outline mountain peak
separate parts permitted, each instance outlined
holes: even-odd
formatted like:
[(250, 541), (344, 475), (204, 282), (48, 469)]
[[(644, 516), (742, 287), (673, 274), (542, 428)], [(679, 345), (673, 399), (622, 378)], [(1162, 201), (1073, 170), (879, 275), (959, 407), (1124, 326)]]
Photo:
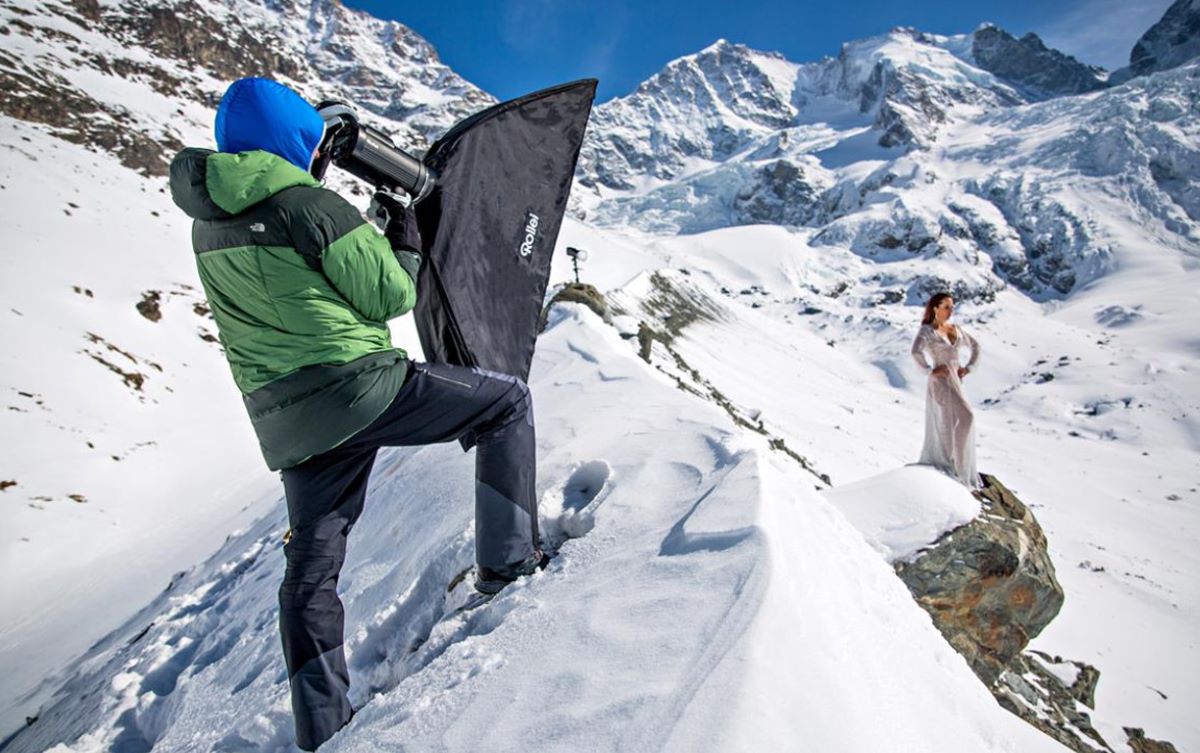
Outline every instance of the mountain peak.
[(1200, 0), (1177, 0), (1168, 9), (1162, 18), (1141, 37), (1130, 52), (1130, 68), (1131, 75), (1142, 75), (1176, 67), (1193, 59), (1200, 55)]
[(685, 61), (694, 61), (702, 58), (733, 59), (739, 59), (762, 58), (778, 60), (785, 60), (784, 56), (777, 51), (761, 50), (753, 48), (741, 43), (731, 42), (724, 38), (719, 38), (706, 47), (695, 53), (682, 56), (668, 65)]
[[(204, 107), (214, 106), (227, 82), (250, 75), (278, 78), (313, 100), (335, 98), (352, 103), (414, 149), (420, 149), (458, 119), (495, 100), (442, 64), (430, 42), (399, 22), (381, 20), (334, 0), (183, 0), (113, 0), (72, 5), (47, 2), (12, 30), (40, 50), (25, 60), (0, 59), (0, 72), (10, 77), (14, 96), (0, 98), (0, 113), (58, 128), (62, 137), (119, 155), (125, 165), (149, 175), (164, 174), (168, 152), (208, 137), (207, 117), (164, 119), (147, 111), (134, 115), (94, 95), (96, 81), (120, 77), (122, 86), (140, 88), (150, 99), (184, 99)], [(95, 46), (85, 58), (73, 52), (81, 47)], [(108, 42), (98, 46), (90, 40), (98, 36)]]
[(1106, 86), (1102, 69), (1084, 64), (1072, 57), (1047, 46), (1037, 34), (1030, 32), (1018, 39), (997, 25), (985, 24), (972, 34), (971, 55), (975, 64), (1018, 88), (1028, 99), (1039, 100), (1057, 96), (1080, 94), (1101, 89)]

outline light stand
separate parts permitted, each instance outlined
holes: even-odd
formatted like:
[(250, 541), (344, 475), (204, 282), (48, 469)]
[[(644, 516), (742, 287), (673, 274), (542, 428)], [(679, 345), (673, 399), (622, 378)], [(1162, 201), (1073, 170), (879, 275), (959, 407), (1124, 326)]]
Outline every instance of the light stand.
[(569, 247), (565, 250), (567, 254), (572, 260), (575, 279), (575, 283), (580, 285), (579, 272), (579, 263), (587, 259), (588, 253), (586, 250)]

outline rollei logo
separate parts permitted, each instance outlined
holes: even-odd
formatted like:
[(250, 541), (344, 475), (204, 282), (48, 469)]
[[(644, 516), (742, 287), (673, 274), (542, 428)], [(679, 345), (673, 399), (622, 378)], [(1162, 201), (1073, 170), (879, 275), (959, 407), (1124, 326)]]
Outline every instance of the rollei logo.
[(537, 237), (539, 225), (539, 217), (530, 210), (527, 217), (527, 221), (524, 229), (525, 235), (524, 240), (520, 248), (519, 252), (521, 256), (526, 257), (530, 256), (533, 251), (533, 246)]

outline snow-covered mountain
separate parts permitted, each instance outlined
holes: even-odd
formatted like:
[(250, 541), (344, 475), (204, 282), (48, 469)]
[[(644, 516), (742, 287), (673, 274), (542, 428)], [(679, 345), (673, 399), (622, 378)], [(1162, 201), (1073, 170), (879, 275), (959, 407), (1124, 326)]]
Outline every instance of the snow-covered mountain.
[[(1098, 71), (1050, 49), (1031, 34), (1019, 40), (987, 24), (968, 36), (938, 37), (907, 29), (845, 45), (839, 58), (803, 65), (723, 42), (672, 63), (629, 96), (600, 105), (584, 155), (581, 180), (580, 217), (608, 227), (634, 226), (653, 232), (696, 232), (724, 226), (767, 223), (820, 228), (819, 242), (849, 246), (874, 260), (919, 260), (925, 270), (947, 256), (968, 274), (956, 288), (959, 297), (986, 298), (1008, 283), (1039, 299), (1059, 298), (1103, 275), (1112, 265), (1112, 239), (1103, 237), (1093, 212), (1070, 191), (1078, 183), (1127, 198), (1144, 221), (1164, 225), (1176, 246), (1195, 244), (1197, 208), (1194, 195), (1196, 77), (1186, 69), (1108, 91)], [(887, 282), (905, 287), (905, 298), (920, 298), (947, 280), (905, 275)]]
[(584, 151), (580, 182), (606, 197), (612, 191), (648, 188), (727, 160), (787, 133), (786, 141), (825, 138), (807, 148), (792, 144), (789, 153), (803, 154), (826, 149), (839, 141), (834, 134), (849, 128), (848, 136), (858, 135), (860, 126), (873, 126), (872, 138), (883, 146), (926, 146), (935, 141), (941, 125), (986, 110), (1062, 95), (1083, 93), (1104, 87), (1099, 71), (1047, 47), (1033, 33), (1019, 40), (993, 25), (984, 25), (972, 34), (944, 38), (901, 27), (888, 34), (844, 45), (838, 58), (796, 65), (776, 53), (762, 52), (721, 40), (701, 52), (675, 60), (629, 95), (598, 106), (590, 141)]
[[(550, 568), (471, 616), (443, 615), (446, 583), (471, 559), (469, 459), (452, 446), (382, 452), (343, 580), (354, 686), (365, 708), (330, 750), (505, 748), (740, 750), (808, 739), (819, 750), (1054, 750), (1062, 748), (998, 707), (889, 571), (880, 539), (919, 530), (928, 542), (962, 522), (960, 514), (902, 522), (875, 496), (892, 487), (906, 511), (975, 510), (973, 499), (923, 469), (903, 469), (919, 452), (924, 385), (907, 356), (919, 300), (936, 287), (955, 291), (961, 320), (984, 344), (984, 362), (967, 384), (978, 411), (980, 467), (1016, 489), (1041, 520), (1067, 601), (1034, 648), (1100, 669), (1092, 722), (1116, 750), (1140, 728), (1185, 750), (1200, 744), (1196, 683), (1200, 520), (1196, 315), (1199, 66), (1187, 63), (1111, 86), (1103, 72), (989, 25), (949, 38), (906, 29), (845, 45), (839, 58), (801, 64), (723, 41), (672, 63), (632, 94), (597, 107), (561, 243), (591, 250), (583, 275), (608, 295), (613, 327), (576, 305), (555, 305), (531, 375), (539, 420), (539, 487), (547, 525), (583, 532)], [(0, 625), (2, 729), (18, 731), (5, 750), (288, 751), (290, 725), (274, 611), (285, 515), (276, 479), (264, 471), (195, 280), (186, 223), (163, 192), (165, 157), (181, 143), (208, 143), (213, 105), (230, 77), (271, 73), (313, 98), (348, 98), (409, 144), (424, 144), (457, 119), (494, 101), (448, 69), (412, 30), (323, 1), (12, 2), (0, 6), (0, 167), (5, 413), (0, 600), (20, 607)], [(858, 499), (877, 519), (842, 515)], [(416, 349), (411, 328), (399, 325), (397, 341)], [(572, 276), (560, 257), (552, 281)]]
[(5, 42), (0, 58), (5, 84), (0, 113), (26, 121), (49, 125), (58, 137), (119, 155), (123, 164), (149, 175), (164, 175), (171, 150), (208, 136), (210, 112), (231, 79), (271, 73), (316, 101), (326, 98), (346, 99), (385, 121), (398, 140), (421, 148), (460, 118), (495, 101), (440, 62), (432, 45), (407, 27), (346, 8), (338, 1), (306, 2), (289, 0), (213, 2), (154, 0), (32, 2), (20, 0), (5, 4)]
[(1113, 81), (1123, 81), (1133, 76), (1144, 75), (1177, 67), (1200, 55), (1200, 3), (1195, 0), (1176, 0), (1158, 23), (1154, 24), (1136, 43), (1130, 53), (1130, 66), (1113, 73)]
[[(279, 483), (265, 468), (229, 375), (190, 255), (190, 229), (166, 193), (165, 171), (173, 150), (184, 144), (210, 145), (214, 106), (232, 77), (273, 74), (311, 97), (349, 100), (400, 140), (419, 145), (494, 99), (441, 64), (429, 43), (401, 24), (381, 21), (333, 2), (30, 2), (6, 2), (0, 9), (0, 117), (3, 127), (0, 180), (6, 252), (0, 258), (3, 271), (4, 393), (3, 544), (0, 599), (20, 606), (0, 622), (0, 663), (5, 669), (0, 725), (10, 729), (35, 709), (12, 701), (155, 595), (173, 572), (189, 567), (214, 550), (231, 531), (256, 519), (273, 501), (262, 498)], [(399, 324), (400, 340), (411, 348), (417, 340), (408, 321)], [(341, 188), (362, 194), (365, 188), (337, 175)], [(42, 647), (28, 649), (34, 635)]]

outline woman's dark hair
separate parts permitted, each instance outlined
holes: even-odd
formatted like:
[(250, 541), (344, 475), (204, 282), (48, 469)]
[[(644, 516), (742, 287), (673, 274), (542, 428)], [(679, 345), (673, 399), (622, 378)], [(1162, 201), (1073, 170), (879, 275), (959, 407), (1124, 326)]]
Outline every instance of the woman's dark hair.
[(934, 322), (934, 310), (939, 306), (942, 301), (953, 298), (950, 293), (942, 292), (933, 295), (926, 304), (922, 321), (922, 324), (929, 325)]

